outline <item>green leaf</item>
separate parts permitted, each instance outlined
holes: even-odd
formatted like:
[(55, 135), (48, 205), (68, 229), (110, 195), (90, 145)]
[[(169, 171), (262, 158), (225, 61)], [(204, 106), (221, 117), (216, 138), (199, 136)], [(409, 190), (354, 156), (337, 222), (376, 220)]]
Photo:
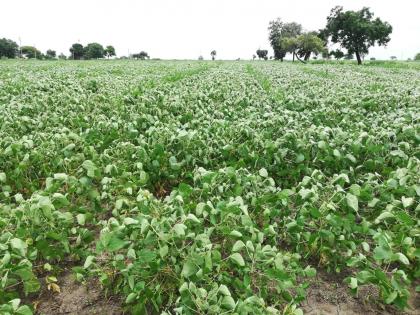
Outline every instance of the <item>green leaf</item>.
[(358, 199), (355, 195), (348, 193), (347, 192), (346, 199), (347, 205), (353, 210), (356, 212), (358, 212), (359, 209), (358, 204)]
[(230, 310), (234, 310), (236, 308), (236, 304), (234, 300), (231, 296), (224, 296), (221, 303), (221, 306), (226, 309)]
[(164, 245), (160, 247), (159, 253), (162, 258), (163, 258), (167, 255), (169, 251), (169, 247), (166, 245)]
[(132, 225), (137, 224), (140, 222), (137, 220), (132, 218), (126, 217), (123, 221), (124, 225)]
[(227, 286), (222, 284), (221, 286), (220, 284), (219, 291), (219, 292), (225, 296), (231, 296), (231, 294)]
[(31, 309), (26, 305), (22, 305), (24, 306), (20, 306), (15, 312), (16, 315), (32, 315), (33, 313)]
[(188, 227), (183, 224), (175, 224), (173, 228), (177, 236), (180, 237), (185, 236), (185, 231), (187, 228)]
[(358, 283), (356, 278), (352, 277), (350, 279), (349, 287), (352, 289), (356, 289), (358, 287)]
[(93, 261), (95, 258), (94, 256), (90, 255), (86, 258), (83, 268), (84, 267), (86, 269), (90, 267), (92, 265)]
[(126, 304), (129, 304), (133, 302), (137, 297), (137, 293), (131, 292), (133, 293), (130, 293), (127, 297), (125, 301)]
[(414, 202), (414, 198), (407, 198), (403, 196), (402, 199), (402, 203), (404, 208), (409, 208)]
[(85, 214), (78, 214), (76, 217), (78, 224), (82, 226), (85, 225), (86, 218)]
[(148, 183), (149, 177), (147, 173), (145, 171), (141, 170), (139, 176), (139, 184), (142, 185), (146, 185)]
[(5, 183), (7, 179), (6, 174), (4, 172), (0, 172), (0, 182)]
[(391, 251), (386, 249), (382, 247), (376, 247), (374, 250), (374, 254), (373, 256), (375, 260), (387, 260), (391, 259), (392, 255), (392, 253)]
[(402, 253), (396, 253), (395, 256), (400, 262), (406, 265), (409, 265), (410, 263), (408, 258)]
[(268, 173), (266, 169), (265, 168), (262, 168), (259, 170), (259, 174), (260, 176), (265, 178), (268, 177)]
[(186, 261), (183, 266), (183, 268), (181, 274), (183, 276), (187, 278), (188, 278), (195, 274), (198, 270), (199, 269), (197, 265), (190, 261)]
[(230, 259), (239, 266), (241, 267), (245, 266), (245, 262), (241, 254), (237, 253), (235, 253), (230, 256)]
[(398, 292), (397, 291), (393, 291), (385, 300), (386, 305), (387, 304), (390, 304), (397, 298), (398, 294)]
[(243, 247), (244, 249), (245, 245), (243, 241), (239, 240), (236, 242), (235, 243), (232, 248), (232, 251), (235, 252), (240, 251)]
[(11, 249), (18, 253), (22, 256), (24, 256), (26, 255), (28, 246), (27, 245), (25, 242), (18, 238), (14, 238), (10, 240)]
[(238, 237), (238, 238), (242, 237), (242, 233), (238, 232), (240, 231), (232, 230), (234, 231), (231, 231), (229, 235), (231, 236)]
[(365, 252), (369, 252), (370, 251), (370, 247), (368, 243), (366, 242), (362, 242), (361, 244), (363, 249)]

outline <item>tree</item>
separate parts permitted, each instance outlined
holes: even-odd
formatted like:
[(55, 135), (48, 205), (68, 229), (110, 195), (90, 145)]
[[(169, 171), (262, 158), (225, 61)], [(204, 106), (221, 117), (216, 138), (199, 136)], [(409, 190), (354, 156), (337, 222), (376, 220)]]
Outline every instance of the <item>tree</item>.
[(46, 51), (46, 57), (50, 59), (52, 59), (56, 58), (56, 51), (50, 49)]
[(253, 60), (255, 60), (257, 56), (254, 54), (253, 55)]
[(344, 55), (344, 59), (347, 60), (353, 60), (354, 58), (354, 54), (350, 53), (348, 53)]
[(111, 57), (116, 56), (116, 52), (114, 47), (110, 45), (109, 45), (105, 48), (104, 52), (108, 59)]
[(17, 55), (18, 51), (18, 47), (17, 43), (9, 39), (3, 38), (1, 39), (0, 40), (0, 59), (1, 57), (10, 58), (15, 58)]
[(257, 55), (259, 59), (262, 59), (267, 60), (268, 50), (264, 50), (258, 49), (256, 52)]
[(22, 55), (27, 58), (30, 59), (36, 58), (37, 59), (42, 59), (42, 55), (40, 51), (34, 47), (32, 46), (22, 46), (21, 49)]
[(415, 61), (420, 61), (420, 53), (417, 53), (414, 58)]
[(131, 56), (135, 59), (145, 60), (146, 59), (150, 59), (150, 58), (147, 52), (143, 51), (139, 52), (141, 53), (134, 54)]
[(274, 51), (274, 59), (283, 61), (283, 60), (287, 52), (285, 48), (282, 45), (282, 38), (292, 38), (297, 36), (301, 34), (302, 30), (302, 26), (296, 22), (286, 23), (282, 22), (280, 18), (277, 19), (269, 22), (269, 28), (268, 26), (269, 34), (269, 40), (272, 47)]
[(202, 55), (201, 54), (198, 58), (198, 60), (202, 61), (204, 59)]
[(392, 60), (396, 60), (398, 58), (395, 56), (391, 56), (390, 59)]
[(286, 55), (286, 53), (292, 53), (293, 58), (293, 62), (294, 62), (296, 54), (296, 50), (298, 49), (298, 42), (297, 37), (283, 37), (280, 41), (280, 43), (282, 51), (284, 51), (284, 55)]
[(217, 54), (216, 50), (212, 50), (210, 54), (213, 61), (214, 60), (215, 60)]
[(84, 54), (84, 49), (83, 45), (79, 44), (80, 43), (76, 43), (71, 46), (70, 50), (72, 58), (72, 59), (77, 60), (79, 60), (83, 58)]
[(57, 57), (62, 60), (66, 60), (67, 58), (67, 56), (62, 53)]
[(344, 52), (338, 49), (335, 50), (330, 52), (329, 54), (330, 56), (334, 56), (335, 59), (338, 60), (342, 59), (345, 55)]
[(389, 23), (381, 21), (379, 18), (373, 19), (374, 14), (369, 10), (371, 9), (365, 7), (358, 11), (343, 11), (343, 7), (337, 6), (331, 10), (330, 14), (327, 18), (327, 24), (325, 30), (327, 35), (330, 36), (333, 43), (339, 43), (343, 47), (347, 49), (348, 53), (355, 54), (359, 65), (362, 63), (362, 56), (368, 54), (369, 48), (376, 44), (385, 46), (390, 40), (390, 35), (392, 32), (392, 27)]
[(313, 53), (316, 55), (323, 52), (326, 48), (324, 46), (324, 41), (320, 38), (318, 37), (316, 32), (309, 32), (300, 35), (297, 37), (298, 45), (298, 49), (297, 53), (299, 57), (303, 58), (305, 61), (309, 60), (311, 54)]
[(89, 43), (84, 49), (84, 55), (83, 55), (85, 59), (96, 59), (103, 58), (105, 53), (104, 49), (102, 45), (98, 43)]

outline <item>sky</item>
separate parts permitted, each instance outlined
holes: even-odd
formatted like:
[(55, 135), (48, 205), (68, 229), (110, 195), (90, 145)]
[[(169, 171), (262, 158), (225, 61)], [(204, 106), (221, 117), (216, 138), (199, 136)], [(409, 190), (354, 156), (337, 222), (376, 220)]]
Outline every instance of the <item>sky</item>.
[(0, 4), (1, 15), (0, 24), (0, 37), (10, 38), (23, 45), (32, 45), (44, 52), (49, 49), (69, 55), (69, 47), (77, 41), (84, 45), (90, 42), (98, 42), (104, 45), (113, 45), (119, 57), (144, 50), (153, 58), (172, 59), (196, 59), (201, 55), (206, 59), (210, 59), (210, 53), (214, 48), (217, 52), (217, 59), (250, 59), (258, 48), (269, 50), (269, 55), (273, 55), (268, 40), (268, 33), (267, 29), (269, 21), (279, 17), (285, 22), (295, 21), (301, 24), (305, 30), (316, 30), (324, 27), (331, 8), (340, 5), (349, 10), (357, 10), (365, 6), (370, 7), (377, 17), (389, 22), (393, 27), (390, 44), (386, 47), (372, 47), (369, 56), (379, 59), (389, 59), (391, 55), (401, 59), (413, 58), (416, 53), (420, 52), (420, 0), (321, 0), (315, 1), (309, 0), (171, 0), (58, 0), (3, 0)]

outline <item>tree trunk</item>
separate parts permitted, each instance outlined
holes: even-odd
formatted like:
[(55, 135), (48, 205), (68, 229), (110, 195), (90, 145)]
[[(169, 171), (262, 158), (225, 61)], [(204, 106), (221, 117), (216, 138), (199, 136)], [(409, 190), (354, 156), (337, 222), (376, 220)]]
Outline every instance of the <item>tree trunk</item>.
[(358, 64), (359, 65), (363, 64), (362, 63), (361, 57), (359, 52), (357, 51), (355, 52)]
[(301, 62), (305, 64), (306, 64), (306, 62), (300, 59), (298, 55), (296, 53), (296, 58)]
[(311, 53), (309, 50), (308, 53), (307, 51), (304, 57), (305, 62), (306, 61), (309, 60)]
[(295, 52), (293, 50), (293, 58), (292, 62), (296, 61), (295, 60)]

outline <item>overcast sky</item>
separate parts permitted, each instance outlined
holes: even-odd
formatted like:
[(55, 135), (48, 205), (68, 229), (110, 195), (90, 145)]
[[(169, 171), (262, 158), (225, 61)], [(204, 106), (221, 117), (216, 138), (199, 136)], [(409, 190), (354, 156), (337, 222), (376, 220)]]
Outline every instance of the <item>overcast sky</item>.
[(34, 45), (43, 52), (49, 48), (68, 55), (71, 44), (77, 41), (84, 45), (90, 42), (98, 42), (104, 45), (114, 45), (119, 56), (144, 50), (152, 57), (171, 59), (196, 59), (200, 55), (210, 59), (210, 51), (214, 49), (218, 52), (218, 59), (249, 59), (258, 48), (271, 50), (267, 37), (267, 29), (269, 21), (279, 17), (285, 22), (294, 21), (301, 23), (306, 30), (314, 30), (324, 27), (331, 8), (340, 4), (346, 9), (359, 9), (365, 6), (370, 7), (377, 16), (390, 23), (394, 28), (388, 48), (376, 47), (371, 49), (369, 56), (388, 60), (393, 54), (400, 59), (414, 58), (415, 53), (420, 52), (420, 0), (317, 0), (207, 0), (76, 0), (10, 0), (1, 2), (0, 37), (10, 38), (23, 45)]

